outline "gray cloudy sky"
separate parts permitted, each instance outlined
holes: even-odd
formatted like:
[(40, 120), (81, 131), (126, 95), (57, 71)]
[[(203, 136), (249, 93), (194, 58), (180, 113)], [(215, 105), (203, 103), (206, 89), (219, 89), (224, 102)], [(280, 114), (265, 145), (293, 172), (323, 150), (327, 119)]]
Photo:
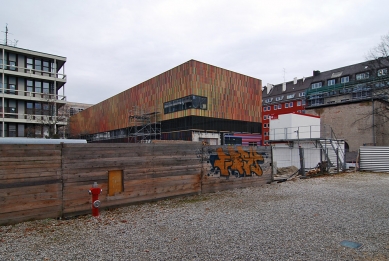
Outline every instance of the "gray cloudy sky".
[(382, 35), (389, 33), (389, 0), (319, 0), (271, 0), (232, 0), (104, 0), (0, 0), (1, 13), (0, 26), (3, 32), (7, 22), (11, 34), (9, 38), (18, 40), (18, 47), (67, 57), (65, 72), (68, 77), (65, 92), (68, 101), (87, 103), (97, 103), (151, 78), (189, 60), (194, 59), (253, 77), (261, 79), (264, 87), (267, 83), (277, 84), (284, 81), (284, 67), (286, 81), (311, 75), (313, 70), (327, 70), (364, 61), (368, 51), (379, 43)]

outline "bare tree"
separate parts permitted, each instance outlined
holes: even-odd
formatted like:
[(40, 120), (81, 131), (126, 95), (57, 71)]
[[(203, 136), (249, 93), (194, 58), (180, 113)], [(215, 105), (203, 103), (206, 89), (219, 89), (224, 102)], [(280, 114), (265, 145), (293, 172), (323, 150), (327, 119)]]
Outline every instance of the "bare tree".
[[(47, 138), (60, 138), (62, 133), (59, 133), (65, 129), (69, 113), (66, 110), (66, 106), (60, 109), (60, 104), (56, 102), (56, 94), (43, 94), (46, 101), (43, 105), (42, 112), (42, 116), (40, 117), (40, 121), (45, 128), (49, 132), (44, 136)], [(62, 126), (60, 131), (58, 127), (60, 125)]]
[[(378, 135), (380, 140), (387, 139), (389, 136), (388, 128), (389, 122), (389, 34), (388, 34), (381, 37), (381, 42), (375, 47), (370, 50), (366, 56), (366, 58), (370, 75), (369, 80), (365, 82), (365, 84), (370, 93), (371, 100), (370, 100), (372, 108), (370, 112), (366, 113), (354, 122), (355, 125), (364, 126), (359, 128), (362, 130), (372, 129), (373, 136), (372, 143), (373, 145), (377, 145), (377, 137)], [(361, 124), (364, 122), (371, 122), (371, 124)]]

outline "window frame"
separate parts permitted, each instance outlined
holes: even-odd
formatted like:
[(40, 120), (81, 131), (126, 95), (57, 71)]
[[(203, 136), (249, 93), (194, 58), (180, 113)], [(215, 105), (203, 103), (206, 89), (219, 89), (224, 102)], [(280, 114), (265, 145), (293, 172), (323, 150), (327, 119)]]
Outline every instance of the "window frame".
[(370, 72), (362, 72), (364, 73), (360, 73), (356, 74), (356, 79), (357, 81), (360, 80), (368, 79), (370, 76)]
[(377, 74), (378, 77), (384, 76), (388, 74), (388, 69), (386, 68), (380, 68), (382, 69), (378, 69)]
[(311, 83), (311, 89), (316, 89), (321, 88), (323, 83), (320, 81), (319, 82)]
[[(344, 76), (340, 78), (340, 83), (344, 84), (349, 82), (350, 80), (350, 76), (346, 75), (348, 76)], [(347, 81), (344, 80), (348, 79), (347, 80)]]
[(327, 82), (327, 86), (331, 86), (336, 84), (336, 80), (334, 79), (328, 79)]

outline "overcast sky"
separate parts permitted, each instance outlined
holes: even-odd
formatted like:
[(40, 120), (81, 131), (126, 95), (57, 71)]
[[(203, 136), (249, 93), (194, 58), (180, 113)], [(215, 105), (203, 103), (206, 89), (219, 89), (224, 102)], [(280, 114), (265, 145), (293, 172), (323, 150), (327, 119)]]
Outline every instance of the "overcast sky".
[[(86, 103), (97, 103), (192, 59), (261, 79), (264, 87), (267, 83), (276, 84), (298, 78), (310, 76), (313, 70), (323, 71), (365, 61), (368, 51), (379, 43), (381, 36), (389, 33), (389, 0), (328, 0), (324, 1), (308, 0), (257, 0), (253, 1), (221, 0), (88, 0), (0, 0), (1, 13), (0, 20), (0, 31), (4, 31), (7, 22), (10, 34), (8, 38), (18, 40), (18, 47), (67, 57), (65, 72), (68, 78), (64, 91), (68, 101)], [(0, 39), (5, 38), (3, 32)]]

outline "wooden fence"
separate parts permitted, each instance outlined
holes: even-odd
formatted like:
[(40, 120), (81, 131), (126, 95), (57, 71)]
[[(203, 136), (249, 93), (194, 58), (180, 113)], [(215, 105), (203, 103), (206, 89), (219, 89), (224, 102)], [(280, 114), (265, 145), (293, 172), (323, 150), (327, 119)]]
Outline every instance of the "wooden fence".
[(138, 202), (155, 200), (177, 196), (212, 192), (240, 187), (257, 186), (271, 181), (271, 152), (261, 147), (234, 147), (204, 146), (200, 143), (127, 144), (72, 144), (50, 145), (0, 145), (0, 225), (16, 223), (23, 221), (35, 219), (64, 217), (87, 213), (91, 212), (91, 196), (87, 193), (95, 181), (103, 191), (100, 196), (102, 208), (116, 207)]

